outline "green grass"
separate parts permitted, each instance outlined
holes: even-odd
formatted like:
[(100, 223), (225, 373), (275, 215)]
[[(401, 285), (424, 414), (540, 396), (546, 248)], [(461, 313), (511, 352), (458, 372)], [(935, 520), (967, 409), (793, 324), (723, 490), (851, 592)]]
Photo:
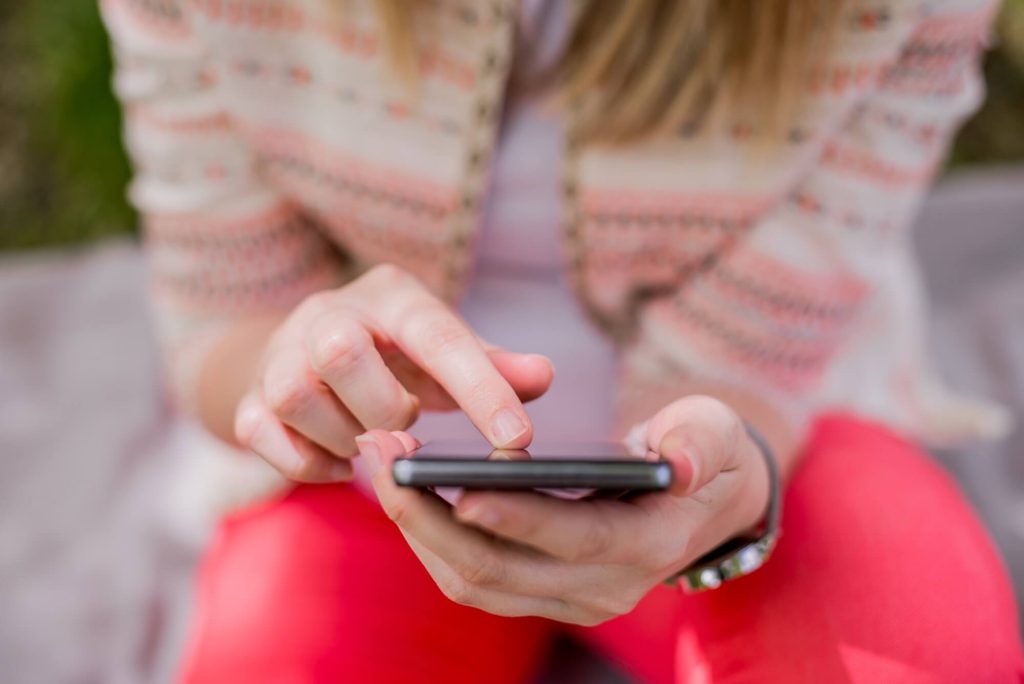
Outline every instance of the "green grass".
[[(123, 197), (130, 170), (121, 144), (119, 109), (110, 91), (110, 53), (94, 0), (0, 2), (0, 251), (60, 244), (81, 244), (105, 235), (133, 233), (137, 220)], [(1006, 0), (999, 26), (1000, 43), (987, 59), (988, 99), (979, 114), (964, 128), (950, 161), (955, 166), (1024, 161), (1024, 0)]]
[(1003, 7), (998, 27), (996, 48), (986, 57), (985, 67), (987, 95), (983, 108), (964, 127), (959, 134), (950, 163), (955, 166), (991, 163), (1018, 162), (1024, 160), (1024, 0), (1007, 0)]
[(121, 144), (119, 109), (110, 91), (111, 60), (106, 37), (93, 0), (70, 0), (61, 2), (27, 2), (5, 3), (0, 15), (0, 55), (4, 65), (0, 79), (0, 249), (24, 248), (44, 245), (80, 243), (111, 234), (133, 232), (136, 220), (123, 195), (130, 170)]

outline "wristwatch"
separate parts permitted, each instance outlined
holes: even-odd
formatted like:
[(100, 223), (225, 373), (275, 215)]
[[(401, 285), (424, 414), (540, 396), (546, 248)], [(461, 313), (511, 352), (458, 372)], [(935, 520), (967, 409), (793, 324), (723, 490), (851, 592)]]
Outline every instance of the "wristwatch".
[(739, 536), (729, 540), (698, 559), (692, 564), (664, 581), (671, 586), (679, 586), (689, 594), (720, 587), (722, 583), (751, 573), (765, 563), (771, 554), (781, 533), (780, 527), (781, 509), (781, 483), (776, 459), (767, 442), (760, 433), (748, 424), (744, 423), (748, 434), (757, 446), (766, 462), (769, 476), (770, 498), (766, 515), (755, 534)]

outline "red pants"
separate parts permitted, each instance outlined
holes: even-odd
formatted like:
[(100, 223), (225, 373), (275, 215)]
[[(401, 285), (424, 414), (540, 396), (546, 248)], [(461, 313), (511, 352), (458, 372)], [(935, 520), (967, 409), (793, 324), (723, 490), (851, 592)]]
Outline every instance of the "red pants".
[(573, 628), (534, 618), (505, 619), (451, 603), (443, 596), (377, 505), (349, 486), (301, 486), (282, 499), (241, 512), (224, 521), (200, 571), (197, 617), (181, 678), (190, 684), (345, 682), (528, 683), (554, 631), (568, 629), (643, 682), (999, 683), (1024, 681), (1014, 595), (991, 541), (949, 477), (915, 447), (870, 423), (831, 416), (818, 422), (801, 465), (787, 488), (782, 538), (770, 563), (752, 575), (703, 594), (687, 597), (663, 586), (656, 589), (630, 614), (595, 628)]

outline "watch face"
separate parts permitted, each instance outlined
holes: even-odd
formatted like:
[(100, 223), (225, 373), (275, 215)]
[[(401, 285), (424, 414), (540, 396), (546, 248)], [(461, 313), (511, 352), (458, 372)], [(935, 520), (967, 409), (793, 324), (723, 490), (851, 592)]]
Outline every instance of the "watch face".
[(765, 556), (757, 545), (751, 545), (739, 551), (734, 558), (739, 569), (742, 574), (748, 574), (759, 568), (763, 563)]
[(701, 589), (714, 589), (719, 587), (722, 583), (722, 577), (718, 570), (709, 566), (696, 574), (696, 581), (692, 581), (688, 575), (687, 588), (692, 591), (697, 591)]
[(720, 561), (725, 557), (734, 553), (744, 548), (755, 544), (759, 541), (757, 537), (741, 536), (730, 539), (695, 561), (691, 566), (696, 567)]
[(680, 584), (685, 591), (694, 592), (718, 588), (723, 582), (749, 574), (761, 567), (770, 555), (776, 540), (776, 534), (767, 534), (759, 539), (743, 539), (733, 540), (715, 549), (703, 559), (681, 574)]

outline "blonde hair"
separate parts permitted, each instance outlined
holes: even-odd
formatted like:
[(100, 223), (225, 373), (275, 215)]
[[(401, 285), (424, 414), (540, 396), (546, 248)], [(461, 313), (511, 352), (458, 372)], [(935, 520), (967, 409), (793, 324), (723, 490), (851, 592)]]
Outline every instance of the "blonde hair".
[[(540, 80), (556, 86), (561, 102), (576, 109), (575, 130), (581, 139), (623, 142), (726, 122), (730, 116), (757, 113), (761, 131), (776, 130), (799, 103), (814, 60), (821, 60), (843, 3), (833, 0), (576, 0), (573, 28), (562, 56)], [(415, 82), (416, 54), (413, 12), (417, 3), (406, 0), (375, 0), (391, 64), (407, 83)]]

